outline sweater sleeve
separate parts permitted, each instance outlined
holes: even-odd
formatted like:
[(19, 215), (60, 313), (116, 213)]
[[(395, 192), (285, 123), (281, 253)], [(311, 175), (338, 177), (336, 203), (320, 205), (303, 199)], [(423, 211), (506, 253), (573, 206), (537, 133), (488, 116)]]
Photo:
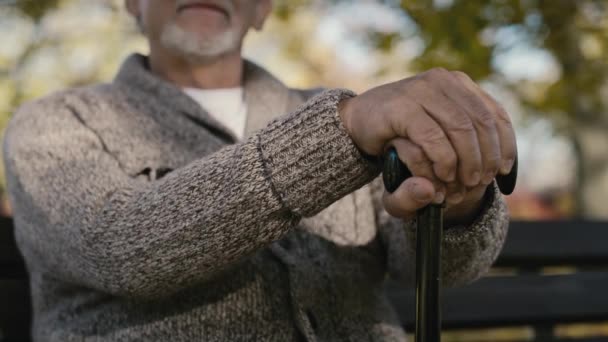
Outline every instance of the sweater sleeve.
[[(446, 286), (457, 286), (469, 283), (477, 279), (487, 272), (499, 254), (506, 238), (509, 220), (506, 205), (497, 186), (494, 184), (489, 186), (484, 198), (483, 208), (474, 222), (468, 226), (462, 226), (444, 227), (444, 236), (442, 248), (442, 283)], [(405, 222), (391, 216), (383, 209), (381, 201), (382, 193), (384, 189), (380, 176), (370, 184), (376, 212), (376, 220), (386, 253), (387, 267), (390, 276), (409, 285), (413, 285), (415, 280), (416, 243), (416, 218)]]
[(260, 248), (278, 239), (296, 225), (302, 217), (312, 216), (340, 198), (369, 182), (378, 174), (377, 168), (361, 156), (343, 127), (337, 113), (337, 105), (340, 99), (354, 95), (346, 90), (329, 90), (312, 99), (293, 112), (277, 119), (242, 143), (231, 145), (172, 172), (157, 181), (143, 182), (126, 174), (98, 136), (83, 124), (74, 108), (60, 98), (44, 99), (24, 106), (13, 117), (5, 135), (4, 156), (10, 200), (13, 207), (19, 243), (30, 267), (67, 281), (117, 295), (140, 297), (165, 296), (196, 283), (206, 280)]

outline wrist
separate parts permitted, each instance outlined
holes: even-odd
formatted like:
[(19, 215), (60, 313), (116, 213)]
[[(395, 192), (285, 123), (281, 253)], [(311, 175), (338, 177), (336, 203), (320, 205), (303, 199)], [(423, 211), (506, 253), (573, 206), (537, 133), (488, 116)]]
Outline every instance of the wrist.
[(352, 102), (352, 98), (343, 98), (338, 104), (338, 113), (341, 121), (347, 133), (352, 139), (353, 137), (351, 126), (351, 120)]
[(352, 102), (355, 97), (351, 97), (342, 99), (338, 104), (338, 113), (343, 126), (347, 134), (363, 158), (374, 164), (378, 164), (382, 162), (377, 155), (371, 154), (361, 148), (356, 140), (352, 130), (352, 119), (353, 106)]

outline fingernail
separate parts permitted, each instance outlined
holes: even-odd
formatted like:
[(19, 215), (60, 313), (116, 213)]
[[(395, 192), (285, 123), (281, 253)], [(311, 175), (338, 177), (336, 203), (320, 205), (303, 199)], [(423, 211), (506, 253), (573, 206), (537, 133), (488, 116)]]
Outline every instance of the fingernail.
[(452, 204), (457, 204), (461, 202), (464, 198), (463, 194), (459, 193), (453, 193), (455, 194), (451, 194), (448, 198), (448, 202), (449, 202)]
[(495, 176), (494, 172), (490, 171), (489, 171), (485, 173), (483, 178), (482, 180), (482, 184), (485, 185), (489, 185), (493, 180)]
[(429, 198), (429, 193), (422, 190), (422, 188), (416, 184), (413, 184), (412, 187), (412, 195), (414, 198), (415, 199), (419, 201), (427, 201)]
[(433, 202), (433, 203), (438, 204), (442, 204), (444, 202), (445, 198), (445, 194), (442, 192), (437, 192), (434, 197)]
[(506, 175), (507, 174), (510, 172), (513, 166), (514, 160), (512, 159), (508, 159), (504, 160), (500, 171), (501, 173)]
[(475, 186), (480, 183), (481, 178), (481, 174), (479, 171), (475, 171), (472, 175), (471, 178), (471, 182), (470, 186)]

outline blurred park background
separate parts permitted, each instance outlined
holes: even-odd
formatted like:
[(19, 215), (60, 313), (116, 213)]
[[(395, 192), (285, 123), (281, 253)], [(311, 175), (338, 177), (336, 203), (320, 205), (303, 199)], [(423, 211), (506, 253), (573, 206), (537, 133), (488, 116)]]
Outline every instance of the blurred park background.
[[(345, 87), (360, 92), (373, 86), (406, 77), (436, 66), (466, 72), (502, 103), (514, 120), (518, 137), (520, 176), (516, 193), (507, 198), (513, 218), (527, 220), (573, 218), (608, 219), (608, 0), (325, 0), (275, 0), (275, 10), (263, 31), (249, 36), (246, 42), (245, 55), (267, 68), (286, 83), (295, 87)], [(146, 52), (147, 46), (123, 8), (123, 0), (0, 0), (0, 130), (4, 129), (14, 110), (22, 103), (60, 89), (111, 80), (122, 60), (133, 51)], [(513, 337), (513, 333), (468, 334), (455, 334), (447, 341), (504, 341)], [(11, 215), (3, 192), (4, 177), (0, 174), (1, 213)], [(608, 324), (595, 328), (608, 335)], [(514, 334), (530, 334), (525, 331)]]
[[(464, 71), (479, 82), (507, 108), (516, 123), (520, 163), (519, 185), (515, 194), (508, 199), (513, 216), (522, 219), (567, 218), (571, 217), (608, 218), (608, 24), (608, 0), (363, 0), (355, 1), (275, 0), (275, 9), (263, 32), (250, 35), (247, 40), (245, 54), (271, 71), (289, 85), (299, 87), (346, 87), (360, 92), (372, 86), (405, 77), (436, 66)], [(121, 0), (0, 0), (0, 130), (4, 128), (12, 113), (21, 103), (64, 88), (111, 80), (122, 59), (132, 51), (146, 52), (147, 48), (134, 23), (126, 14)], [(11, 213), (5, 203), (3, 212)]]

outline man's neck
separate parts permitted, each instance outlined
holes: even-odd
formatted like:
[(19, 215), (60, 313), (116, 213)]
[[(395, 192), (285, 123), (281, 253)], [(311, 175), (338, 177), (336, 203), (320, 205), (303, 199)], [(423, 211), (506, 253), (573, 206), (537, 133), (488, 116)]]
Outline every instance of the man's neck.
[(152, 51), (149, 57), (150, 68), (152, 72), (164, 79), (182, 88), (186, 87), (190, 88), (211, 89), (240, 87), (242, 85), (243, 67), (243, 60), (239, 51), (234, 52), (209, 61), (205, 63), (195, 64), (189, 62), (182, 58), (166, 54), (156, 53)]

